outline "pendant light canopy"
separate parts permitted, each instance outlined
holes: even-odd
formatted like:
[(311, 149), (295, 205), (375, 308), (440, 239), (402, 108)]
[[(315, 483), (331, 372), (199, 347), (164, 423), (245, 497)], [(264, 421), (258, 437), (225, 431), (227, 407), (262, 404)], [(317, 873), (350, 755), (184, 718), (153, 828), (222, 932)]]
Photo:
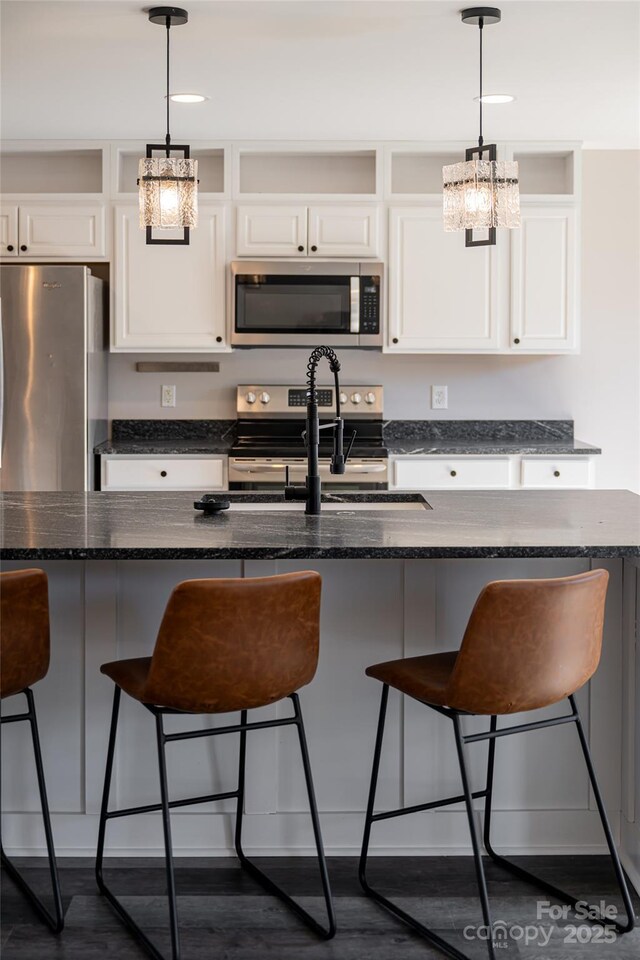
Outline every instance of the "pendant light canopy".
[[(149, 10), (148, 15), (150, 22), (164, 26), (166, 31), (166, 135), (164, 144), (146, 144), (146, 158), (139, 160), (139, 191), (140, 225), (146, 232), (146, 243), (151, 244), (189, 244), (189, 230), (196, 227), (198, 219), (197, 200), (197, 161), (190, 159), (190, 146), (172, 144), (170, 134), (170, 27), (188, 23), (188, 14), (186, 10), (175, 7), (154, 7)], [(177, 229), (184, 231), (178, 239), (155, 236), (154, 230)]]
[[(518, 179), (518, 163), (514, 161), (498, 161), (495, 144), (484, 145), (483, 134), (483, 26), (501, 22), (501, 10), (489, 6), (464, 9), (461, 14), (462, 22), (478, 26), (480, 39), (479, 130), (478, 146), (465, 150), (465, 161), (443, 167), (443, 210), (445, 231), (449, 232), (465, 230), (465, 246), (495, 245), (496, 241), (496, 230), (498, 226), (511, 228), (520, 227), (520, 209)], [(488, 231), (483, 239), (473, 239), (473, 232), (476, 228)]]

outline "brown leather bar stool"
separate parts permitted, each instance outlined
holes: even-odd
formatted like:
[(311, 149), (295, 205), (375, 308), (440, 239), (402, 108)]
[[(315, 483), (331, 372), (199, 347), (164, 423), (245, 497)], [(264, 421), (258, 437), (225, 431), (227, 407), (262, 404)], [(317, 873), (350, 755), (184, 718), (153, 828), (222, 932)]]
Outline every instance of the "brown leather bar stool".
[(53, 916), (0, 847), (2, 863), (8, 874), (28, 898), (40, 916), (54, 933), (59, 933), (65, 924), (46, 789), (34, 698), (31, 687), (46, 675), (49, 667), (50, 653), (48, 583), (46, 573), (37, 569), (0, 573), (0, 699), (24, 693), (27, 701), (27, 712), (1, 716), (0, 723), (5, 724), (25, 721), (29, 722), (32, 738), (55, 910)]
[[(243, 867), (271, 893), (281, 898), (320, 938), (329, 939), (335, 935), (336, 926), (303, 721), (297, 690), (314, 679), (318, 661), (321, 576), (314, 572), (301, 572), (253, 579), (215, 579), (184, 581), (173, 590), (164, 614), (152, 657), (123, 660), (105, 664), (100, 669), (116, 683), (99, 829), (96, 869), (97, 885), (139, 943), (154, 960), (163, 960), (162, 956), (103, 881), (103, 860), (106, 826), (108, 819), (162, 810), (168, 899), (173, 960), (179, 960), (180, 948), (170, 820), (170, 808), (236, 797), (235, 849)], [(245, 781), (246, 737), (248, 731), (291, 725), (297, 727), (328, 921), (325, 928), (247, 858), (242, 849), (242, 828)], [(122, 689), (155, 716), (160, 780), (161, 803), (108, 811), (120, 697)], [(164, 746), (173, 741), (226, 734), (240, 733), (238, 788), (224, 793), (169, 801)], [(163, 728), (163, 716), (173, 713), (216, 714), (240, 711), (240, 723), (167, 735)], [(247, 711), (285, 699), (292, 699), (294, 716), (267, 721), (247, 722)]]
[[(627, 916), (626, 922), (614, 924), (620, 934), (630, 931), (634, 925), (633, 909), (600, 792), (574, 695), (594, 674), (600, 658), (608, 572), (600, 569), (575, 576), (555, 579), (490, 582), (480, 593), (468, 622), (460, 650), (381, 663), (368, 668), (366, 674), (383, 682), (382, 695), (360, 865), (360, 881), (366, 893), (449, 957), (468, 960), (466, 955), (371, 887), (366, 877), (367, 856), (372, 824), (380, 820), (461, 802), (466, 805), (484, 924), (488, 931), (493, 930), (482, 857), (474, 820), (473, 799), (485, 797), (483, 841), (487, 853), (497, 864), (573, 908), (579, 900), (498, 855), (491, 846), (490, 831), (496, 738), (570, 722), (575, 724)], [(389, 686), (452, 719), (463, 788), (462, 795), (400, 809), (373, 814)], [(472, 793), (464, 753), (464, 744), (489, 740), (486, 787)], [(572, 712), (561, 717), (498, 728), (497, 717), (545, 707), (568, 697)], [(471, 714), (490, 716), (489, 732), (463, 736), (460, 717)], [(491, 937), (486, 941), (491, 960), (496, 957)]]

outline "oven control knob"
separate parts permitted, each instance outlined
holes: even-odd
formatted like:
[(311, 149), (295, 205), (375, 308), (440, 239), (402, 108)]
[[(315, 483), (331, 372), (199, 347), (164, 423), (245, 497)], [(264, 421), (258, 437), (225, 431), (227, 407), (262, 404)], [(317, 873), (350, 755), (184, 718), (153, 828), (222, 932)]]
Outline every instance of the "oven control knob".
[(250, 391), (246, 394), (245, 399), (248, 404), (251, 404), (255, 403), (256, 399), (256, 395), (255, 393)]
[(339, 397), (341, 405), (342, 404), (346, 404), (348, 401), (348, 397), (346, 393), (342, 392), (341, 391)]
[(351, 402), (356, 405), (360, 403), (362, 399), (362, 397), (360, 393), (356, 392), (351, 395)]
[(369, 392), (365, 394), (365, 402), (368, 404), (374, 404), (376, 400), (376, 398), (375, 393), (371, 392)]
[(264, 391), (260, 393), (259, 398), (260, 402), (264, 405), (267, 405), (270, 401), (271, 398), (269, 393), (265, 391)]

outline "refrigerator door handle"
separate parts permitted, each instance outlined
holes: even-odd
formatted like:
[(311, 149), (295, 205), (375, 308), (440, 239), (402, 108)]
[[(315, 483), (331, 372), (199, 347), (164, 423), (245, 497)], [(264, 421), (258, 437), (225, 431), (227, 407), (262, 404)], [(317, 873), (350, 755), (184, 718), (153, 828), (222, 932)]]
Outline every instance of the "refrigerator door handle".
[(2, 317), (2, 304), (0, 298), (0, 469), (2, 465), (2, 456), (4, 429), (4, 397), (5, 387), (4, 364), (3, 336)]

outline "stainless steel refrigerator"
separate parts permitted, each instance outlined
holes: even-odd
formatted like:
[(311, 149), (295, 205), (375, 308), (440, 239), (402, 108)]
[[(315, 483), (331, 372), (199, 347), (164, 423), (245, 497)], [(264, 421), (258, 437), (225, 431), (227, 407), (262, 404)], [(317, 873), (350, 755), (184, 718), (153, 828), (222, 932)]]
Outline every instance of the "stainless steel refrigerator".
[(42, 490), (80, 491), (94, 489), (94, 445), (107, 437), (107, 385), (106, 284), (81, 265), (4, 265), (0, 267), (1, 349), (1, 448), (0, 483), (3, 490)]

